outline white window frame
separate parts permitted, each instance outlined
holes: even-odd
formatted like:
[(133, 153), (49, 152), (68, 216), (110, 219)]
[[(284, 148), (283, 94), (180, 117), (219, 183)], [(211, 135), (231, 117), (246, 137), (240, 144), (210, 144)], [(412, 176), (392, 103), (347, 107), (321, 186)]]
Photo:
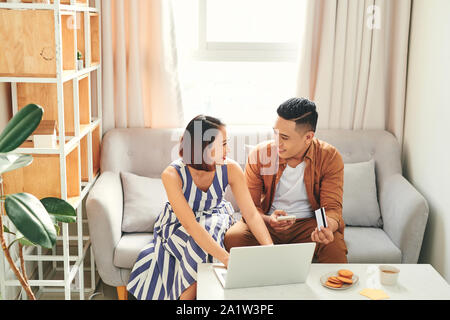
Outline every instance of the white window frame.
[(207, 0), (198, 0), (198, 46), (194, 53), (193, 58), (198, 60), (217, 61), (286, 61), (294, 62), (297, 58), (297, 44), (286, 42), (275, 43), (239, 42), (219, 42), (207, 41)]

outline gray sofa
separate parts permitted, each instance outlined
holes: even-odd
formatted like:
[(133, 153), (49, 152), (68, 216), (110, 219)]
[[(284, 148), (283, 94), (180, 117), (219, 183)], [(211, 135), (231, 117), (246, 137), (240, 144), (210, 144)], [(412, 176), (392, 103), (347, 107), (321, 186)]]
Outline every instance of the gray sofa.
[[(123, 203), (123, 193), (120, 172), (130, 172), (140, 176), (158, 178), (166, 166), (177, 157), (177, 145), (183, 129), (137, 129), (114, 129), (107, 132), (103, 139), (101, 151), (101, 174), (89, 194), (86, 205), (90, 236), (99, 274), (105, 284), (118, 287), (126, 285), (133, 265), (141, 248), (151, 240), (153, 233), (122, 233)], [(374, 159), (376, 179), (376, 196), (381, 214), (380, 227), (366, 226), (345, 226), (345, 239), (348, 249), (348, 263), (417, 263), (428, 216), (428, 207), (426, 201), (402, 175), (399, 144), (393, 135), (385, 131), (375, 130), (356, 131), (346, 130), (319, 130), (316, 135), (320, 139), (332, 144), (340, 151), (345, 164), (361, 162)], [(271, 138), (272, 132), (271, 127), (230, 127), (226, 128), (230, 139), (230, 157), (239, 162), (244, 169), (249, 146)], [(238, 215), (238, 209), (228, 188), (226, 196), (235, 206)], [(364, 209), (365, 203), (361, 203), (361, 215), (365, 214)]]

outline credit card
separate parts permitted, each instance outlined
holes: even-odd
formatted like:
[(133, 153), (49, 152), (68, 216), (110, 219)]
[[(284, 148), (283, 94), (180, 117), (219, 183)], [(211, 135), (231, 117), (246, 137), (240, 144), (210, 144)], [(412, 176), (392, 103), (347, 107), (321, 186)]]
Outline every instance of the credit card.
[(316, 210), (315, 213), (317, 224), (318, 230), (320, 231), (323, 227), (327, 228), (328, 226), (326, 218), (325, 207), (324, 209), (323, 207)]

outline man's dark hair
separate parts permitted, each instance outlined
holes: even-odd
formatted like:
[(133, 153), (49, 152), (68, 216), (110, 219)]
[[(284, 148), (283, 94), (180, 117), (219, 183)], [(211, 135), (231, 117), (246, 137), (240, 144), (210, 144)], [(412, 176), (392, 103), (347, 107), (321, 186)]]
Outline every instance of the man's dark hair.
[(305, 129), (308, 131), (310, 130), (315, 132), (317, 124), (318, 116), (315, 103), (305, 98), (291, 98), (286, 101), (279, 106), (277, 110), (278, 115), (284, 119), (288, 120), (292, 120), (296, 122), (296, 129), (298, 130), (301, 128)]
[(220, 119), (205, 115), (198, 115), (189, 122), (185, 130), (182, 138), (180, 142), (179, 154), (187, 165), (198, 170), (213, 171), (215, 167), (213, 164), (209, 164), (203, 156), (205, 149), (214, 142), (220, 128), (226, 126)]

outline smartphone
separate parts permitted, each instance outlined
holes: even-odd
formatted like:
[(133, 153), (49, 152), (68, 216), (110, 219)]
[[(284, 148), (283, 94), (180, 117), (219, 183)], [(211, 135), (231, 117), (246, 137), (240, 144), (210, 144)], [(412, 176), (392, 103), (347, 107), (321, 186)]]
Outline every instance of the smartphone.
[(277, 217), (277, 221), (295, 220), (296, 218), (296, 216), (294, 215), (288, 215), (284, 216), (279, 216)]

